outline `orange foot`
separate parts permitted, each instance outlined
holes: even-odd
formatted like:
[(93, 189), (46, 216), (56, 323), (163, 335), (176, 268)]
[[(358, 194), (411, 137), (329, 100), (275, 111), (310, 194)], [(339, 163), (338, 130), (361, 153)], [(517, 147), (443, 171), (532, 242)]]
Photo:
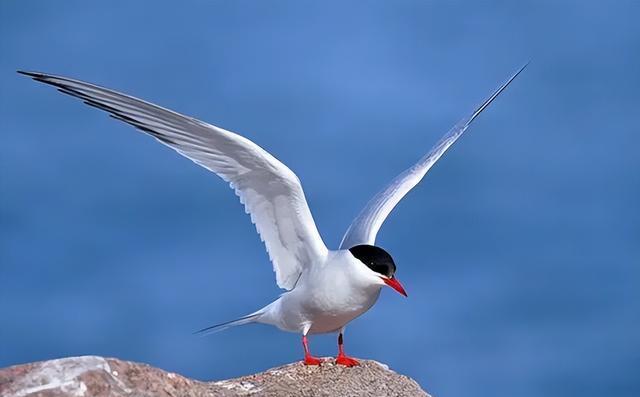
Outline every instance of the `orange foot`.
[(339, 355), (336, 359), (336, 364), (338, 364), (343, 365), (347, 367), (351, 367), (359, 365), (359, 363), (356, 359), (343, 355)]
[(321, 365), (322, 361), (321, 359), (314, 357), (310, 355), (306, 355), (304, 359), (304, 364), (307, 365)]

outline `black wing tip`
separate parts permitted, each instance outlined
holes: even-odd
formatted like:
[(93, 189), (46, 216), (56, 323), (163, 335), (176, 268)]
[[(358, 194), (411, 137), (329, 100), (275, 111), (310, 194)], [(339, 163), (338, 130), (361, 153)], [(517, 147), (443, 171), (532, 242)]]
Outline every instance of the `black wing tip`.
[(489, 103), (511, 84), (527, 67), (531, 62), (531, 59), (529, 59), (497, 90), (489, 101), (488, 100)]
[(199, 330), (192, 332), (192, 335), (197, 335), (204, 336), (203, 334), (207, 333), (207, 331), (210, 331), (216, 328), (217, 326), (216, 324), (215, 326), (211, 326), (203, 328)]
[(38, 72), (31, 71), (17, 70), (16, 72), (19, 74), (25, 75), (32, 78), (42, 78), (46, 76), (45, 74)]
[(512, 74), (512, 75), (503, 85), (498, 91), (502, 91), (505, 88), (523, 72), (528, 66), (531, 62), (531, 58), (519, 67), (516, 72)]
[(24, 75), (31, 78), (36, 81), (51, 84), (51, 82), (50, 78), (54, 76), (45, 74), (45, 73), (30, 71), (17, 70), (16, 72), (19, 74)]
[(462, 128), (464, 130), (493, 102), (524, 70), (531, 63), (530, 59), (526, 62), (514, 73), (500, 86), (487, 98), (486, 98), (482, 104), (478, 106), (472, 114), (466, 118), (458, 122), (453, 128), (455, 130)]
[(517, 77), (520, 73), (526, 69), (532, 61), (533, 60), (529, 59), (520, 67), (514, 75), (513, 78)]

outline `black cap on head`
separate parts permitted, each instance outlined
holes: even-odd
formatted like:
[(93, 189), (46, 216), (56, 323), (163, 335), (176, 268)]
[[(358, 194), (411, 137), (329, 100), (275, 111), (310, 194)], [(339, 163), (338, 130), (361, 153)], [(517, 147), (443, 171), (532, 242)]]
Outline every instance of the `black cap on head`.
[(391, 256), (384, 250), (382, 248), (370, 245), (357, 245), (349, 249), (353, 256), (358, 259), (373, 271), (390, 278), (395, 274), (396, 266)]

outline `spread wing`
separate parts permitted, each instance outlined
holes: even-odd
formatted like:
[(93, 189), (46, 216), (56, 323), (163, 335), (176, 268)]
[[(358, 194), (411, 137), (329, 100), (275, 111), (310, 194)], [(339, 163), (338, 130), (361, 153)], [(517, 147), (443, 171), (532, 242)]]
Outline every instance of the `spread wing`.
[(377, 233), (387, 217), (394, 208), (407, 193), (420, 182), (428, 171), (456, 140), (460, 137), (479, 114), (528, 66), (525, 64), (494, 92), (478, 107), (468, 116), (461, 120), (425, 155), (414, 165), (399, 175), (388, 185), (371, 199), (351, 224), (344, 236), (341, 243), (340, 248), (345, 249), (361, 244), (374, 245)]
[(323, 242), (314, 222), (298, 177), (286, 166), (259, 146), (244, 137), (195, 119), (118, 92), (84, 82), (64, 77), (32, 72), (19, 72), (41, 82), (55, 86), (59, 91), (81, 99), (87, 104), (108, 112), (112, 117), (130, 124), (160, 141), (201, 166), (213, 172), (229, 183), (239, 197), (266, 246), (275, 271), (278, 286), (285, 289), (292, 289), (304, 267), (327, 255), (327, 249)]

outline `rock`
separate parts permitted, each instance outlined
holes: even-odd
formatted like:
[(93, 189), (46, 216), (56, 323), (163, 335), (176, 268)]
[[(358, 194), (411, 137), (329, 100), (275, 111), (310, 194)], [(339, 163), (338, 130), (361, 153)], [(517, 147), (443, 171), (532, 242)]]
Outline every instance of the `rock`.
[(143, 364), (95, 356), (81, 356), (26, 364), (0, 369), (0, 397), (107, 397), (133, 396), (138, 397), (152, 397), (273, 396), (428, 396), (414, 380), (390, 370), (387, 366), (371, 360), (362, 360), (360, 366), (351, 368), (336, 365), (329, 361), (318, 367), (305, 366), (299, 362), (286, 365), (255, 374), (233, 379), (211, 382), (201, 382)]

